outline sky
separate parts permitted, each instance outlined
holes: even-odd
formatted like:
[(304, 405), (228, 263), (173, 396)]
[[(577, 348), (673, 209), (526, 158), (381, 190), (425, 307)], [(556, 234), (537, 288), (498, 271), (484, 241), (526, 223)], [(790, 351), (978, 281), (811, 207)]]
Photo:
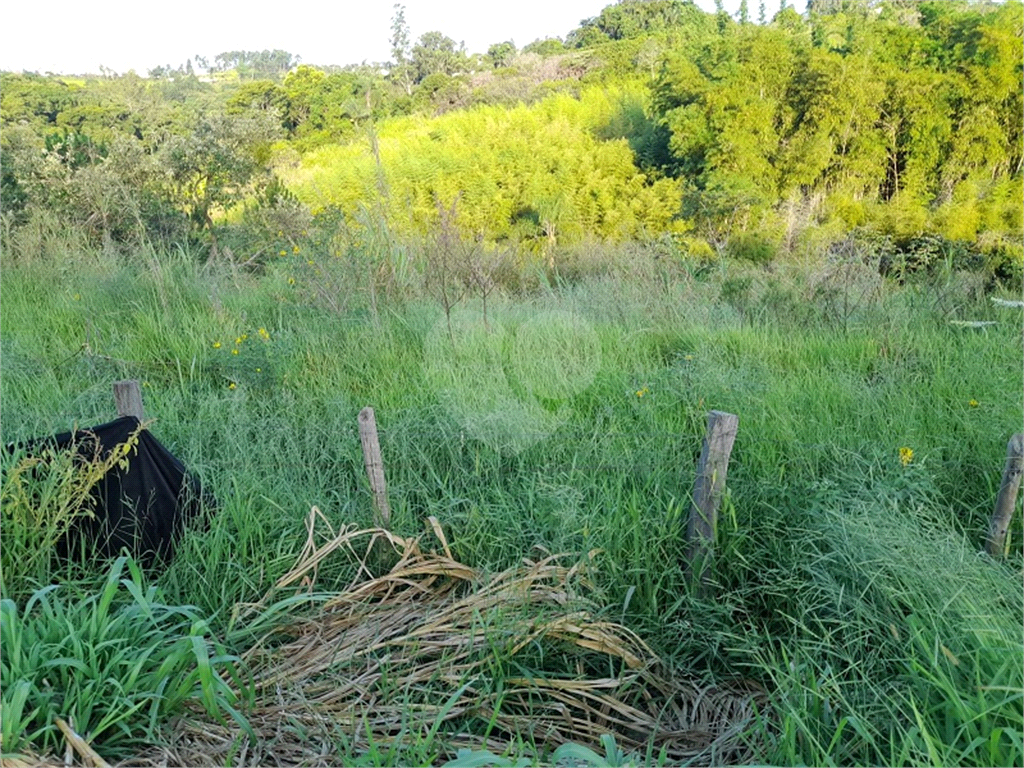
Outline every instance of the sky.
[[(258, 4), (227, 3), (222, 0), (177, 0), (173, 3), (141, 2), (137, 0), (96, 0), (84, 5), (78, 0), (38, 0), (5, 3), (0, 18), (4, 30), (0, 52), (0, 70), (71, 74), (98, 73), (101, 65), (121, 74), (132, 68), (141, 75), (160, 65), (178, 66), (198, 54), (210, 58), (223, 51), (281, 49), (300, 56), (304, 63), (324, 65), (387, 61), (389, 57), (393, 1), (307, 0), (296, 5), (276, 4), (268, 11)], [(402, 0), (413, 41), (426, 31), (438, 30), (466, 46), (469, 53), (484, 52), (491, 44), (511, 39), (519, 48), (541, 37), (562, 37), (583, 19), (595, 16), (612, 0), (516, 0), (512, 2), (488, 2), (465, 0)], [(713, 11), (715, 0), (696, 0), (699, 6)], [(770, 15), (778, 9), (778, 0), (765, 0)], [(734, 11), (740, 0), (726, 0), (725, 9)], [(754, 15), (760, 0), (747, 0)], [(796, 0), (794, 7), (803, 11), (804, 0)]]

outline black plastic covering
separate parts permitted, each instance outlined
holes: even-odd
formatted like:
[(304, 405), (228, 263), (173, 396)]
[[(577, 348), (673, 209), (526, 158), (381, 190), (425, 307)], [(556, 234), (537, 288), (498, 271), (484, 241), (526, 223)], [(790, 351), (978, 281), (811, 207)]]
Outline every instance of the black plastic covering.
[[(142, 564), (149, 565), (169, 560), (173, 555), (175, 544), (186, 524), (205, 519), (204, 511), (212, 511), (213, 500), (179, 460), (172, 454), (146, 429), (139, 431), (138, 443), (127, 456), (127, 469), (115, 465), (94, 488), (94, 517), (81, 517), (57, 546), (57, 556), (78, 559), (81, 552), (88, 558), (116, 557), (124, 547)], [(127, 416), (105, 424), (30, 441), (22, 446), (29, 455), (39, 455), (44, 449), (75, 450), (84, 461), (98, 456), (106, 459), (114, 447), (127, 441), (141, 424), (135, 417)]]

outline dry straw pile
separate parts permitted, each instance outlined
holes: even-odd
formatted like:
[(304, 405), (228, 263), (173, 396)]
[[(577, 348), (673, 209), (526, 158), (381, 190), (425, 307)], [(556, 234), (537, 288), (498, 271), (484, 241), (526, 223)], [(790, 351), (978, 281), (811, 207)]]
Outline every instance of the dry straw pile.
[[(255, 744), (234, 729), (192, 719), (179, 722), (172, 757), (188, 765), (217, 765), (233, 752), (236, 764), (331, 764), (339, 732), (352, 745), (449, 734), (438, 745), (441, 754), (453, 755), (457, 747), (487, 748), (501, 754), (517, 736), (548, 750), (570, 741), (595, 746), (603, 734), (613, 734), (622, 750), (664, 750), (671, 762), (732, 763), (751, 757), (740, 733), (750, 721), (759, 693), (753, 688), (702, 686), (661, 677), (662, 663), (640, 638), (623, 626), (593, 618), (593, 605), (578, 593), (587, 586), (583, 564), (566, 567), (556, 555), (487, 577), (454, 559), (438, 521), (430, 519), (442, 551), (424, 552), (418, 539), (401, 538), (381, 529), (330, 531), (327, 542), (316, 547), (314, 526), (329, 524), (315, 507), (309, 516), (307, 545), (295, 568), (278, 582), (276, 592), (296, 584), (312, 590), (319, 563), (341, 549), (360, 561), (360, 574), (347, 590), (329, 598), (313, 616), (301, 617), (245, 654), (255, 679), (256, 705), (247, 717), (260, 739)], [(567, 656), (573, 659), (577, 675), (544, 674), (545, 659), (564, 669)], [(383, 576), (373, 577), (366, 563), (383, 557), (395, 562)]]

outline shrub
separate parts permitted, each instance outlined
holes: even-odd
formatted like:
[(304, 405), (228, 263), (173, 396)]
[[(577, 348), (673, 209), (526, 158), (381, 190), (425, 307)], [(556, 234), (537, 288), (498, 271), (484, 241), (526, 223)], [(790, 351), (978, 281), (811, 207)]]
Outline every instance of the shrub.
[(730, 237), (726, 249), (727, 254), (732, 258), (760, 265), (770, 263), (776, 256), (776, 245), (762, 234), (757, 232), (741, 232)]

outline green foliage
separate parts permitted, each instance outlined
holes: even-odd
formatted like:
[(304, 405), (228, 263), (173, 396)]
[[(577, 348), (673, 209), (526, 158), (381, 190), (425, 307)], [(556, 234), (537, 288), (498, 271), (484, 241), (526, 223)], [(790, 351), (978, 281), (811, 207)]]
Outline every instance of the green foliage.
[(582, 22), (580, 27), (570, 32), (566, 39), (566, 46), (578, 48), (591, 47), (612, 40), (624, 40), (669, 30), (684, 30), (689, 34), (700, 34), (710, 30), (709, 17), (693, 3), (682, 0), (625, 0), (605, 7), (599, 16)]
[(60, 114), (76, 104), (76, 94), (81, 88), (72, 86), (60, 79), (45, 77), (35, 74), (18, 74), (3, 72), (0, 76), (0, 124), (13, 125), (25, 121), (36, 124), (55, 125)]
[(218, 71), (235, 70), (242, 79), (248, 78), (253, 79), (270, 76), (280, 76), (288, 72), (299, 63), (301, 57), (282, 50), (273, 50), (251, 51), (243, 50), (223, 52), (215, 56), (213, 70)]
[(509, 66), (515, 57), (517, 52), (514, 42), (510, 41), (493, 44), (488, 48), (487, 57), (492, 63), (495, 68), (500, 68)]
[(565, 46), (562, 40), (558, 38), (545, 38), (536, 40), (524, 46), (522, 53), (534, 53), (543, 56), (548, 56), (563, 52), (565, 51)]
[(409, 118), (382, 126), (377, 137), (381, 164), (378, 168), (372, 147), (358, 144), (323, 149), (306, 157), (301, 169), (281, 169), (283, 179), (312, 207), (335, 205), (351, 212), (377, 198), (381, 172), (390, 194), (385, 203), (391, 221), (411, 220), (415, 231), (424, 232), (436, 219), (436, 199), (447, 205), (460, 194), (461, 225), (468, 233), (479, 233), (489, 240), (517, 239), (538, 250), (553, 242), (577, 242), (588, 236), (621, 240), (647, 229), (656, 231), (668, 228), (676, 212), (677, 183), (667, 179), (652, 180), (637, 169), (626, 141), (599, 141), (587, 127), (608, 123), (617, 100), (614, 95), (593, 90), (580, 101), (556, 95), (535, 106), (510, 110), (494, 107), (447, 114), (435, 119)]
[(45, 151), (51, 154), (70, 169), (74, 170), (86, 165), (92, 165), (101, 161), (108, 153), (107, 147), (103, 144), (98, 145), (87, 135), (82, 133), (68, 132), (66, 128), (62, 133), (53, 133), (46, 136), (45, 141)]
[(464, 70), (468, 64), (464, 46), (457, 46), (454, 40), (437, 31), (431, 31), (423, 34), (412, 48), (411, 61), (415, 82), (420, 83), (429, 76), (437, 74), (454, 75)]
[[(719, 35), (706, 34), (702, 46), (671, 50), (655, 90), (654, 108), (669, 130), (673, 161), (667, 169), (692, 181), (685, 208), (705, 230), (719, 233), (776, 217), (795, 200), (854, 199), (869, 202), (867, 216), (882, 233), (911, 238), (941, 225), (957, 239), (975, 240), (978, 230), (977, 201), (989, 207), (999, 184), (1020, 178), (1020, 125), (1021, 51), (1008, 43), (1023, 26), (1021, 4), (1013, 2), (986, 10), (961, 4), (922, 5), (914, 27), (888, 7), (875, 19), (856, 8), (816, 6), (805, 23), (788, 8), (767, 27), (729, 29)], [(820, 224), (820, 217), (797, 219), (785, 216), (789, 231)], [(1012, 228), (997, 224), (989, 232), (1020, 231), (1015, 221)]]
[(226, 654), (211, 637), (207, 625), (192, 608), (165, 605), (156, 586), (148, 586), (139, 566), (124, 556), (112, 563), (97, 592), (79, 597), (69, 585), (52, 585), (37, 590), (23, 603), (4, 597), (0, 603), (0, 638), (4, 651), (0, 664), (3, 692), (3, 742), (6, 755), (28, 749), (56, 754), (64, 740), (54, 721), (59, 717), (70, 723), (101, 754), (115, 761), (157, 741), (163, 722), (189, 704), (201, 705), (216, 720), (232, 719), (245, 730), (249, 726), (236, 708), (239, 700), (222, 675), (227, 674), (238, 682), (235, 657)]
[(733, 235), (727, 243), (726, 250), (729, 256), (740, 261), (763, 265), (772, 261), (776, 254), (776, 245), (762, 234), (754, 232), (744, 232)]
[[(254, 112), (278, 121), (290, 146), (278, 145), (281, 177), (302, 188), (315, 176), (318, 191), (296, 190), (310, 206), (339, 205), (349, 213), (376, 205), (382, 177), (403, 193), (383, 203), (397, 231), (424, 231), (437, 197), (450, 201), (459, 192), (482, 212), (466, 223), (489, 239), (519, 239), (538, 251), (583, 240), (691, 230), (722, 252), (732, 238), (763, 230), (783, 257), (826, 246), (857, 226), (900, 241), (936, 234), (985, 254), (990, 281), (1013, 285), (1020, 270), (1023, 84), (1020, 46), (1024, 9), (1018, 0), (994, 6), (957, 2), (880, 5), (876, 14), (860, 3), (818, 2), (803, 17), (785, 4), (770, 22), (735, 24), (723, 10), (709, 14), (682, 0), (630, 1), (609, 6), (561, 39), (536, 40), (518, 55), (509, 41), (472, 58), (442, 32), (429, 32), (412, 45), (402, 6), (395, 6), (390, 65), (315, 68), (282, 51), (226, 52), (216, 60), (217, 83), (200, 82), (186, 64), (147, 81), (132, 74), (77, 81), (4, 73), (0, 97), (4, 126), (35, 135), (34, 158), (16, 132), (3, 131), (4, 189), (10, 228), (52, 211), (83, 229), (83, 237), (110, 245), (213, 236), (214, 222), (238, 218), (237, 202), (254, 191), (237, 165), (216, 152), (200, 152), (186, 173), (182, 147), (199, 140), (197, 125), (220, 120), (225, 133), (245, 134)], [(469, 112), (457, 130), (394, 117), (412, 113), (435, 116), (484, 104), (510, 107), (496, 122), (507, 126), (521, 121), (517, 104), (534, 105), (555, 94), (578, 99), (582, 107), (548, 117), (570, 123), (564, 136), (593, 133), (569, 147), (542, 132), (512, 129), (507, 147)], [(621, 139), (627, 141), (643, 192), (630, 183), (597, 188), (609, 163), (624, 177), (615, 155)], [(601, 124), (591, 113), (597, 87), (622, 96), (617, 113)], [(556, 164), (534, 162), (548, 152), (548, 144), (559, 147), (587, 182), (566, 180)], [(488, 180), (465, 163), (455, 145), (467, 146), (492, 177)], [(351, 165), (331, 180), (315, 169), (330, 164), (329, 155)], [(106, 163), (116, 138), (125, 158)], [(181, 214), (192, 220), (191, 232), (182, 233)], [(261, 167), (249, 179), (267, 178)]]
[(197, 229), (213, 229), (212, 210), (215, 206), (226, 206), (244, 199), (253, 180), (257, 179), (264, 168), (270, 144), (275, 134), (273, 117), (256, 111), (243, 118), (228, 119), (215, 117), (202, 120), (188, 136), (177, 137), (164, 148), (165, 158), (171, 181), (171, 199), (189, 218)]

